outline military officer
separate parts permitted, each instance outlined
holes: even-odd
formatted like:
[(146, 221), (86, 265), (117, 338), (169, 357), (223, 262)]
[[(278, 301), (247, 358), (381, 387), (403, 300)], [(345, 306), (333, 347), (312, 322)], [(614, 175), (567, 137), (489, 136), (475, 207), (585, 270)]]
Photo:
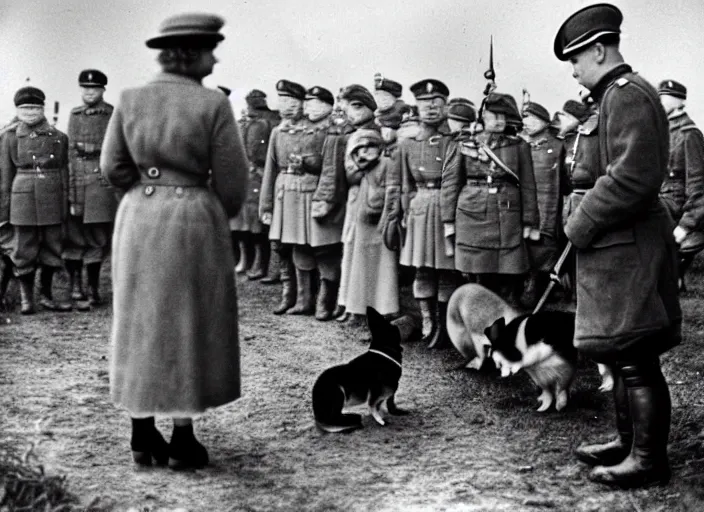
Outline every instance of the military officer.
[(374, 89), (373, 94), (378, 113), (383, 114), (390, 111), (395, 108), (397, 109), (405, 103), (401, 99), (403, 88), (401, 84), (393, 80), (384, 77), (378, 72), (374, 77)]
[[(265, 92), (254, 89), (246, 95), (245, 100), (247, 104), (245, 120), (241, 126), (245, 148), (249, 163), (250, 187), (246, 202), (236, 217), (230, 220), (230, 229), (234, 232), (239, 246), (240, 260), (236, 268), (236, 272), (244, 272), (249, 266), (247, 262), (248, 248), (246, 242), (248, 237), (252, 243), (254, 250), (254, 259), (247, 273), (248, 280), (258, 280), (267, 276), (266, 252), (268, 241), (268, 227), (260, 222), (258, 210), (263, 171), (266, 160), (267, 150), (273, 128), (279, 124), (280, 120), (278, 113), (269, 109), (267, 104)], [(278, 282), (279, 264), (273, 261), (272, 273), (266, 281), (266, 284)], [(278, 253), (272, 251), (274, 261), (278, 258)]]
[(63, 267), (62, 255), (62, 226), (68, 214), (68, 139), (65, 134), (50, 126), (44, 114), (45, 94), (38, 88), (27, 86), (18, 90), (14, 97), (19, 122), (3, 134), (0, 149), (0, 223), (9, 222), (14, 227), (14, 245), (11, 257), (20, 282), (21, 296), (21, 314), (32, 314), (35, 310), (33, 294), (35, 271), (40, 266), (40, 304), (46, 309), (62, 311), (71, 310), (71, 305), (53, 301), (52, 284), (54, 273)]
[[(14, 230), (8, 219), (7, 221), (0, 221), (0, 255), (3, 267), (0, 277), (0, 311), (7, 309), (6, 298), (6, 293), (11, 279), (14, 273), (14, 265), (12, 262), (11, 255), (13, 247), (14, 237)], [(0, 128), (0, 140), (2, 139), (2, 135), (10, 129), (16, 128), (19, 121), (15, 116), (7, 125)]]
[(523, 280), (530, 267), (525, 238), (539, 239), (539, 215), (530, 145), (518, 136), (505, 134), (507, 119), (520, 117), (515, 102), (509, 95), (492, 92), (486, 97), (479, 116), (484, 129), (468, 140), (460, 143), (460, 149), (452, 160), (447, 162), (442, 184), (442, 215), (446, 237), (454, 242), (454, 263), (459, 271), (518, 305), (523, 289)]
[(450, 140), (450, 135), (445, 122), (445, 111), (449, 90), (443, 82), (435, 79), (424, 79), (412, 85), (410, 89), (416, 99), (420, 120), (420, 128), (416, 137), (403, 140), (399, 145), (399, 155), (401, 186), (401, 202), (406, 233), (400, 256), (400, 264), (414, 267), (416, 272), (413, 287), (413, 292), (422, 314), (422, 337), (430, 348), (446, 343), (445, 319), (448, 299), (458, 284), (453, 258), (446, 254), (441, 215), (441, 204), (440, 191), (445, 153)]
[[(107, 125), (114, 107), (103, 100), (103, 96), (108, 79), (104, 73), (96, 69), (86, 69), (79, 74), (78, 83), (82, 90), (83, 105), (72, 109), (68, 124), (69, 150), (69, 215), (67, 223), (67, 235), (64, 246), (63, 255), (68, 273), (72, 299), (76, 302), (78, 310), (87, 310), (92, 305), (100, 305), (99, 279), (102, 262), (108, 254), (112, 228), (117, 206), (115, 191), (102, 177), (99, 166), (100, 152)], [(91, 299), (87, 302), (82, 283), (82, 268), (85, 263)]]
[(667, 175), (660, 190), (660, 196), (677, 224), (673, 234), (679, 246), (680, 259), (679, 274), (679, 289), (685, 291), (684, 275), (697, 253), (704, 247), (704, 234), (701, 229), (704, 216), (704, 139), (700, 130), (685, 111), (685, 101), (687, 97), (687, 88), (676, 80), (664, 80), (659, 84), (658, 94), (668, 116), (670, 133), (670, 152)]
[[(336, 274), (338, 283), (342, 272), (341, 264), (344, 240), (343, 235), (343, 226), (347, 221), (346, 204), (348, 200), (348, 188), (346, 165), (354, 165), (344, 158), (348, 139), (356, 129), (370, 129), (379, 130), (374, 121), (374, 112), (377, 106), (373, 96), (369, 90), (357, 83), (343, 88), (340, 93), (340, 102), (345, 113), (346, 123), (338, 125), (331, 125), (324, 142), (322, 157), (322, 172), (313, 199), (312, 215), (314, 219), (313, 225), (321, 240), (325, 240), (327, 244), (319, 244), (319, 251), (327, 252), (326, 259), (332, 264), (336, 261)], [(326, 321), (336, 316), (342, 322), (349, 318), (344, 312), (344, 304), (338, 303), (338, 290), (331, 287), (318, 303), (316, 319)], [(333, 307), (338, 304), (338, 308)]]
[(476, 121), (476, 113), (474, 104), (470, 100), (460, 97), (450, 99), (447, 105), (447, 123), (454, 140), (467, 136), (467, 131), (470, 127), (472, 123)]
[(539, 212), (539, 222), (540, 239), (535, 241), (529, 239), (528, 248), (531, 259), (531, 270), (528, 287), (530, 308), (534, 306), (549, 284), (549, 276), (559, 257), (559, 243), (562, 231), (561, 214), (564, 170), (563, 172), (563, 143), (549, 129), (551, 118), (546, 108), (535, 102), (525, 104), (522, 112), (525, 138), (531, 148), (531, 154), (536, 185), (536, 194)]
[(282, 295), (280, 303), (274, 310), (274, 314), (282, 315), (295, 305), (297, 292), (292, 256), (293, 244), (305, 244), (307, 240), (308, 218), (306, 205), (307, 195), (313, 191), (318, 175), (308, 173), (310, 158), (304, 158), (302, 144), (304, 133), (309, 127), (310, 122), (303, 116), (303, 104), (307, 91), (301, 84), (282, 79), (277, 82), (276, 87), (279, 99), (279, 110), (282, 121), (272, 132), (268, 148), (262, 181), (259, 205), (259, 216), (263, 224), (269, 225), (269, 239), (276, 244), (280, 265), (280, 278), (282, 282)]
[(619, 47), (623, 14), (611, 4), (596, 4), (579, 10), (565, 21), (555, 37), (554, 52), (559, 60), (571, 62), (573, 77), (589, 91), (599, 108), (598, 130), (600, 169), (595, 185), (585, 193), (579, 206), (566, 221), (565, 234), (577, 249), (577, 299), (575, 345), (581, 352), (597, 361), (611, 366), (614, 374), (614, 397), (619, 435), (611, 443), (580, 446), (576, 452), (580, 460), (595, 466), (589, 476), (593, 481), (624, 488), (668, 483), (670, 476), (667, 448), (671, 409), (669, 390), (660, 367), (659, 355), (681, 341), (681, 314), (677, 286), (677, 252), (671, 218), (658, 196), (667, 168), (669, 139), (667, 117), (654, 88), (625, 62)]

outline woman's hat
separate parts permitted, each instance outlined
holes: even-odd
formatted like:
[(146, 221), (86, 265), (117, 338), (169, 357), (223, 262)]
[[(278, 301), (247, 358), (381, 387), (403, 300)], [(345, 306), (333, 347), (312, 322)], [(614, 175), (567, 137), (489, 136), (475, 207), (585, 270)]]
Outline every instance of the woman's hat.
[(158, 35), (147, 40), (146, 44), (149, 48), (158, 49), (172, 48), (181, 46), (198, 47), (214, 47), (225, 38), (219, 31), (224, 24), (224, 19), (216, 15), (201, 13), (188, 13), (171, 16), (161, 23)]

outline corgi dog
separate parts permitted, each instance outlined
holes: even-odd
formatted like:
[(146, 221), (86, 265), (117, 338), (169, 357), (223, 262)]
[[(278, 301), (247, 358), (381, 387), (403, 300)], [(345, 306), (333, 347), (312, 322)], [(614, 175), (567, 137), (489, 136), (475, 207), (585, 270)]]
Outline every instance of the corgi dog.
[(346, 408), (366, 403), (371, 415), (378, 424), (384, 426), (386, 422), (382, 415), (382, 405), (386, 404), (387, 412), (392, 415), (408, 414), (396, 406), (395, 397), (402, 371), (402, 350), (399, 330), (374, 309), (367, 307), (367, 320), (372, 339), (368, 351), (347, 363), (326, 369), (317, 379), (312, 390), (312, 404), (316, 426), (324, 432), (335, 433), (347, 432), (362, 427), (362, 415), (342, 412)]
[(491, 344), (485, 333), (485, 329), (491, 325), (498, 318), (503, 318), (507, 323), (518, 316), (519, 312), (511, 306), (498, 295), (481, 285), (473, 283), (469, 283), (461, 286), (454, 291), (449, 300), (447, 310), (447, 333), (452, 343), (465, 359), (466, 368), (479, 370), (487, 359)]
[(575, 375), (577, 359), (577, 352), (573, 342), (575, 326), (575, 313), (560, 311), (546, 311), (533, 314), (519, 315), (507, 324), (504, 318), (497, 319), (485, 332), (491, 343), (492, 358), (504, 378), (524, 369), (542, 392), (538, 399), (540, 404), (538, 411), (543, 412), (549, 409), (555, 401), (555, 409), (561, 411), (567, 404), (569, 388)]

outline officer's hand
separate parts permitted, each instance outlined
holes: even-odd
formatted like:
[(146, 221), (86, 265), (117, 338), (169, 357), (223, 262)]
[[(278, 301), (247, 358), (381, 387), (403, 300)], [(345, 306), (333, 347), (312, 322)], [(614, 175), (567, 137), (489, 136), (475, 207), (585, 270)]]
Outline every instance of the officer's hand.
[(528, 239), (530, 237), (531, 231), (531, 227), (529, 226), (524, 226), (523, 229), (523, 235), (522, 235), (524, 239)]
[(76, 205), (71, 205), (69, 209), (69, 212), (71, 216), (75, 216), (78, 215), (77, 210), (75, 206)]
[(674, 239), (677, 244), (681, 244), (687, 236), (689, 233), (687, 230), (678, 225), (679, 226), (676, 226), (673, 232)]
[(332, 210), (334, 205), (326, 201), (318, 201), (312, 201), (311, 216), (314, 218), (321, 220), (327, 216)]
[(270, 213), (264, 213), (261, 218), (261, 222), (266, 225), (270, 225), (272, 221), (272, 214)]

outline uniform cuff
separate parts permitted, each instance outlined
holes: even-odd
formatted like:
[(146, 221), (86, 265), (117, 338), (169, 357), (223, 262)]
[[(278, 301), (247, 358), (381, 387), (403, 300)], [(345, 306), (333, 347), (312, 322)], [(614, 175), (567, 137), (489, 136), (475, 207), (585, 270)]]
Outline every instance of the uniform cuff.
[(581, 215), (572, 214), (568, 219), (564, 229), (565, 234), (575, 247), (582, 249), (588, 248), (592, 241), (599, 231), (598, 226), (588, 217), (582, 211)]

